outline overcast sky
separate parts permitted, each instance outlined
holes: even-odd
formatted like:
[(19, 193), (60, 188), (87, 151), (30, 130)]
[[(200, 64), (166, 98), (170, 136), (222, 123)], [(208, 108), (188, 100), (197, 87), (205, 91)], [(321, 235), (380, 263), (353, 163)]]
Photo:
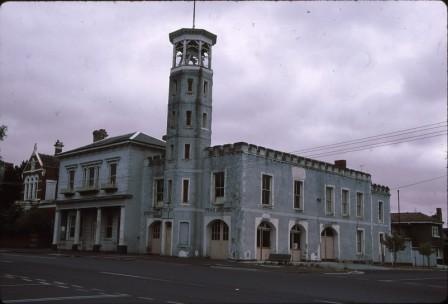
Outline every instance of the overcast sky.
[[(213, 50), (213, 145), (243, 141), (287, 152), (405, 129), (447, 120), (447, 16), (443, 2), (379, 1), (355, 2), (319, 1), (312, 2), (199, 2), (196, 6), (196, 27), (215, 33), (218, 38)], [(7, 137), (0, 145), (2, 159), (17, 164), (29, 157), (36, 142), (40, 153), (53, 154), (56, 139), (63, 141), (65, 151), (91, 143), (93, 130), (104, 127), (111, 136), (140, 131), (160, 139), (165, 134), (169, 76), (172, 52), (168, 34), (180, 28), (192, 26), (192, 2), (69, 2), (6, 2), (0, 8), (0, 123), (8, 126)], [(394, 187), (446, 175), (447, 135), (357, 152), (315, 158), (329, 162), (346, 158), (348, 167), (370, 173), (373, 182)], [(447, 181), (446, 177), (400, 190), (401, 210), (434, 214), (436, 207), (442, 207), (447, 222)], [(391, 199), (392, 210), (397, 210), (397, 194), (393, 189)]]

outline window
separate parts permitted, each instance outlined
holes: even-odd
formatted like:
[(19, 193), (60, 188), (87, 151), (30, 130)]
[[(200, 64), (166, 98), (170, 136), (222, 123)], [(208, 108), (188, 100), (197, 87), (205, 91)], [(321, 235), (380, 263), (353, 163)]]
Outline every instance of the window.
[(432, 237), (436, 237), (439, 238), (440, 236), (439, 231), (439, 227), (434, 225), (433, 227), (432, 225)]
[(177, 94), (177, 80), (174, 79), (172, 82), (172, 94), (173, 96)]
[(190, 158), (190, 144), (185, 144), (184, 149), (184, 158), (185, 160), (189, 160)]
[(109, 239), (112, 238), (113, 228), (113, 216), (112, 214), (108, 214), (106, 218), (105, 234), (105, 238)]
[(68, 190), (73, 191), (74, 189), (75, 172), (75, 170), (73, 169), (69, 170), (68, 171)]
[(172, 144), (170, 144), (170, 147), (168, 151), (168, 158), (169, 160), (173, 160), (174, 158), (174, 145)]
[(85, 167), (84, 170), (84, 177), (83, 186), (89, 188), (96, 188), (98, 184), (98, 174), (99, 168), (95, 166), (91, 166), (89, 167)]
[(358, 217), (362, 217), (363, 215), (363, 193), (357, 192), (356, 197), (356, 216)]
[(167, 203), (171, 203), (172, 199), (172, 180), (168, 180), (168, 186), (167, 197), (168, 195), (167, 199)]
[(202, 113), (202, 128), (207, 129), (207, 113)]
[(272, 203), (272, 176), (267, 175), (263, 174), (262, 177), (262, 205), (271, 205)]
[(188, 93), (192, 93), (193, 89), (193, 79), (189, 78), (188, 81)]
[(435, 248), (436, 256), (437, 258), (441, 258), (443, 257), (441, 248)]
[(160, 221), (157, 225), (157, 223), (153, 224), (152, 231), (152, 238), (155, 239), (160, 239), (160, 226), (161, 228)]
[(325, 197), (325, 211), (326, 215), (334, 215), (333, 206), (334, 208), (334, 188), (330, 186), (326, 186)]
[(213, 172), (214, 186), (214, 202), (222, 202), (224, 199), (225, 176), (225, 173), (223, 172), (215, 172), (214, 174)]
[(260, 224), (257, 230), (257, 247), (271, 248), (270, 247), (270, 241), (271, 227), (266, 223), (264, 222)]
[(205, 96), (207, 96), (208, 92), (208, 82), (206, 81), (204, 81), (203, 94)]
[(360, 229), (357, 229), (356, 234), (356, 253), (359, 254), (363, 254), (364, 252), (364, 230)]
[(192, 112), (190, 111), (186, 111), (186, 125), (187, 127), (191, 127), (192, 125)]
[(156, 206), (159, 203), (163, 203), (164, 180), (162, 179), (156, 179), (154, 182), (154, 200)]
[(117, 163), (110, 163), (109, 166), (109, 184), (114, 185), (116, 185), (117, 166)]
[(68, 216), (70, 217), (69, 218), (68, 223), (69, 221), (68, 237), (69, 239), (73, 239), (75, 236), (75, 231), (76, 219), (76, 215), (72, 214)]
[(378, 204), (378, 221), (381, 223), (385, 222), (384, 221), (384, 205), (382, 201), (379, 201)]
[(187, 204), (188, 204), (189, 200), (189, 180), (187, 179), (183, 179), (182, 192), (182, 203)]
[(211, 239), (214, 240), (220, 240), (220, 234), (221, 222), (217, 221), (215, 221), (212, 225), (212, 234)]
[(341, 196), (341, 201), (342, 215), (344, 216), (348, 216), (349, 214), (349, 190), (345, 189), (342, 189)]
[(301, 181), (296, 180), (295, 182), (294, 180), (294, 208), (297, 209), (302, 210), (303, 208), (303, 182)]
[(180, 222), (179, 233), (179, 245), (182, 246), (188, 246), (189, 244), (189, 222)]
[(171, 113), (169, 121), (170, 122), (169, 124), (170, 128), (176, 128), (176, 111), (171, 111)]

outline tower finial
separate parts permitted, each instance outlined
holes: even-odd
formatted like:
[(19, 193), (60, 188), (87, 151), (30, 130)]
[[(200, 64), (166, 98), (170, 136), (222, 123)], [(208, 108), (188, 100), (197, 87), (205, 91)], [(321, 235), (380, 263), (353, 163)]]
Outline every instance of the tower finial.
[(195, 27), (195, 0), (192, 2), (194, 2), (193, 15), (193, 30)]

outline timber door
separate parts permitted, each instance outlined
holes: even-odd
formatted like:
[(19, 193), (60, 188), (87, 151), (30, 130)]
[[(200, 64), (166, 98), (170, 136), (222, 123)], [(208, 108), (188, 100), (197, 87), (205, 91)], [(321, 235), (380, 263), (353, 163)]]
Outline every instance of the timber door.
[(210, 258), (215, 259), (228, 259), (229, 235), (229, 231), (228, 227), (226, 223), (220, 220), (216, 220), (211, 223), (210, 252)]
[(165, 225), (165, 234), (164, 251), (164, 255), (171, 255), (171, 240), (172, 226), (171, 222), (166, 222)]
[(268, 259), (271, 252), (271, 236), (272, 228), (269, 223), (265, 222), (263, 222), (258, 226), (257, 231), (257, 260), (266, 260)]
[(149, 227), (151, 227), (150, 232), (151, 230), (151, 238), (150, 243), (151, 241), (150, 248), (151, 248), (150, 251), (152, 254), (160, 254), (161, 252), (161, 239), (160, 235), (161, 227), (161, 223), (159, 222), (155, 222)]
[(300, 261), (301, 257), (301, 231), (299, 226), (295, 225), (291, 230), (290, 235), (290, 243), (291, 257), (293, 262), (297, 262)]
[(324, 260), (334, 260), (335, 258), (335, 254), (334, 250), (335, 244), (335, 237), (333, 229), (328, 227), (329, 228), (324, 229), (321, 235), (321, 259)]

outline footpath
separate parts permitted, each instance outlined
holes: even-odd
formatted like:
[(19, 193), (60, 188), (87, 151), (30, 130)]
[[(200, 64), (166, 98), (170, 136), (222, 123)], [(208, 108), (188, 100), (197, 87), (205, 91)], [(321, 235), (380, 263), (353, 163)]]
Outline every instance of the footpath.
[(426, 268), (428, 267), (399, 266), (393, 267), (367, 264), (363, 264), (344, 262), (323, 262), (325, 261), (291, 263), (287, 265), (279, 265), (271, 262), (249, 261), (225, 260), (212, 260), (208, 258), (198, 257), (183, 258), (179, 257), (153, 255), (145, 254), (122, 254), (111, 252), (103, 252), (81, 251), (22, 248), (0, 248), (0, 258), (3, 253), (14, 254), (12, 253), (48, 256), (69, 257), (85, 257), (99, 259), (106, 259), (126, 261), (141, 260), (147, 260), (165, 263), (170, 263), (200, 265), (216, 268), (249, 269), (265, 269), (298, 272), (325, 272), (332, 271), (341, 272), (362, 273), (366, 271), (410, 270), (414, 271), (417, 270), (432, 271), (448, 270), (447, 265), (438, 265), (438, 267)]

